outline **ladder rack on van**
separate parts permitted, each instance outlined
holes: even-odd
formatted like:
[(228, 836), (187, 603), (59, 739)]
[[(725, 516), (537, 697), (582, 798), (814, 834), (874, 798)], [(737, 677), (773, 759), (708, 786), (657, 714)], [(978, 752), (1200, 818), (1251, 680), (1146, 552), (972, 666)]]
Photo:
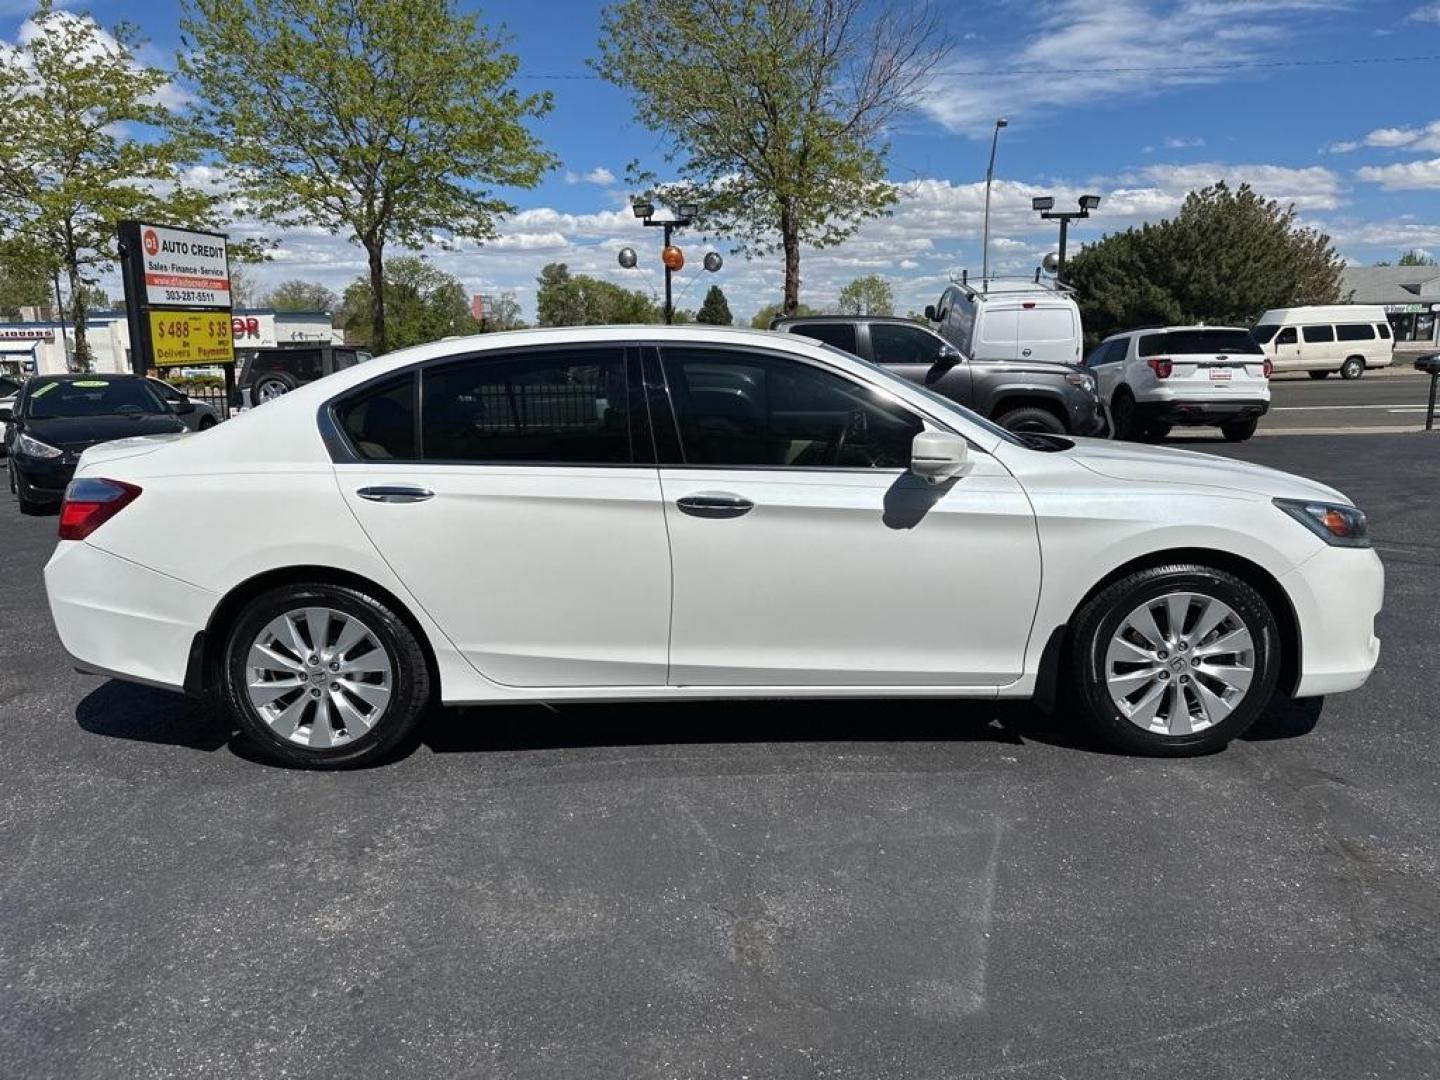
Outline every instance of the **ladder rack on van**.
[[(978, 296), (987, 296), (996, 293), (1018, 293), (1036, 291), (1049, 293), (1074, 295), (1077, 291), (1073, 286), (1053, 280), (1042, 280), (1041, 272), (1038, 267), (1033, 277), (1023, 275), (993, 275), (984, 279), (977, 285), (969, 282), (967, 269), (962, 269), (959, 276), (949, 275), (950, 282)], [(998, 285), (1011, 287), (994, 288)]]

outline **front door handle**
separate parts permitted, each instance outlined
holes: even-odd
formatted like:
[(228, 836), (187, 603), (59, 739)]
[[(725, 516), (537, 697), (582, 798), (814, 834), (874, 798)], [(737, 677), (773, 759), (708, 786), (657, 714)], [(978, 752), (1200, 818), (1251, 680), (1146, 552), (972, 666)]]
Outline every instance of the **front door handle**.
[(356, 494), (363, 499), (374, 502), (393, 503), (412, 503), (424, 501), (433, 498), (434, 492), (415, 485), (381, 485), (364, 487), (357, 490)]
[(755, 503), (743, 497), (723, 492), (703, 492), (679, 498), (676, 504), (681, 511), (692, 516), (711, 518), (732, 518), (741, 516), (753, 509)]

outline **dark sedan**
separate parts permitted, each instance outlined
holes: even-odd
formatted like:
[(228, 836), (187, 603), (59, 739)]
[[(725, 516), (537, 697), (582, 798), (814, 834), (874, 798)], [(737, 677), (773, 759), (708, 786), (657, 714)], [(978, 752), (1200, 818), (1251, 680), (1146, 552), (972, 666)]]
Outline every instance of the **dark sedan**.
[(8, 456), (9, 483), (24, 512), (34, 512), (44, 507), (58, 505), (83, 450), (95, 444), (133, 436), (184, 432), (186, 428), (176, 415), (137, 375), (81, 375), (35, 376), (25, 383), (10, 409), (0, 409), (0, 420), (6, 421), (4, 441)]

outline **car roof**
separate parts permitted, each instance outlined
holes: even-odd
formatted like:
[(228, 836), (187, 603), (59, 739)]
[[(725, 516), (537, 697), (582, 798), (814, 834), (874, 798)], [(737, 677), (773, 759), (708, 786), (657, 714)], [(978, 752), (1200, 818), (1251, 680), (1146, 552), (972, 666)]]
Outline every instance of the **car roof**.
[(1248, 333), (1250, 328), (1231, 326), (1196, 324), (1198, 325), (1183, 325), (1140, 327), (1110, 335), (1101, 342), (1146, 333), (1158, 333), (1176, 331), (1232, 331)]
[(844, 314), (824, 315), (813, 314), (800, 316), (778, 316), (771, 325), (775, 326), (815, 322), (850, 322), (891, 323), (927, 327), (924, 322), (902, 316), (887, 315), (852, 315)]
[(135, 379), (139, 377), (132, 373), (122, 372), (104, 372), (88, 373), (68, 372), (59, 374), (45, 374), (30, 376), (31, 379), (38, 381), (43, 380), (55, 382), (84, 381), (104, 380), (111, 381), (122, 379)]

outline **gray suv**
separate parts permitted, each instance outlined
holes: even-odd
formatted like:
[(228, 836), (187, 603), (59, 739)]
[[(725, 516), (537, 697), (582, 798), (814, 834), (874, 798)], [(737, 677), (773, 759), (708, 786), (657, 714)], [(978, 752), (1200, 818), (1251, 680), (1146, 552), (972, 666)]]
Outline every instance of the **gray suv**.
[(834, 315), (776, 318), (770, 329), (811, 337), (878, 364), (911, 381), (921, 384), (1013, 431), (1087, 436), (1100, 434), (1106, 427), (1094, 376), (1079, 366), (1050, 362), (969, 360), (937, 333), (913, 320), (895, 317)]

